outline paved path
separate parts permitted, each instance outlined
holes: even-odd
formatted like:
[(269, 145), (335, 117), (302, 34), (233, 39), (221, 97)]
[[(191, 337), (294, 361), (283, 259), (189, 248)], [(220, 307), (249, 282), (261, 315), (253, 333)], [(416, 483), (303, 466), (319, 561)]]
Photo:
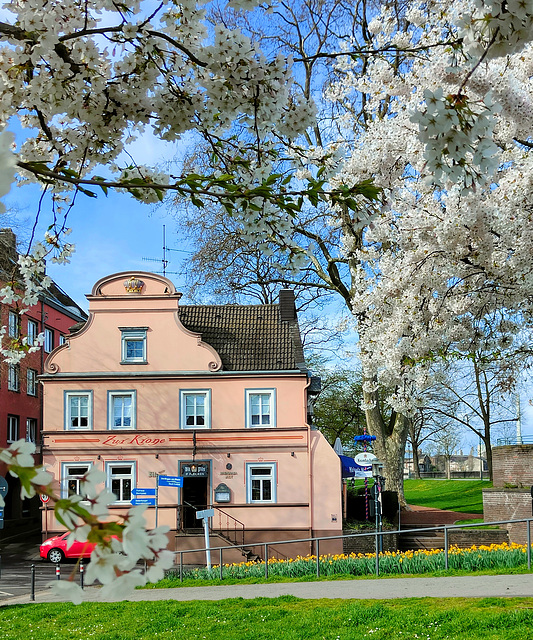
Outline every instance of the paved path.
[[(230, 598), (246, 598), (264, 597), (273, 598), (285, 595), (291, 595), (306, 599), (380, 599), (436, 597), (533, 597), (533, 574), (521, 575), (481, 576), (426, 578), (410, 578), (330, 581), (314, 582), (216, 586), (210, 587), (189, 587), (166, 589), (137, 590), (126, 599), (130, 601), (148, 601), (171, 600), (181, 601), (200, 600), (220, 600)], [(35, 602), (40, 603), (61, 601), (49, 590), (37, 592)], [(0, 606), (31, 603), (28, 595), (2, 601)], [(90, 587), (86, 589), (86, 601), (100, 601), (98, 588)], [(108, 602), (117, 601), (109, 598)]]
[(442, 525), (450, 525), (459, 520), (478, 519), (483, 517), (482, 514), (476, 514), (457, 512), (426, 507), (414, 505), (408, 505), (410, 510), (401, 512), (401, 523), (403, 527), (405, 525), (423, 527), (428, 527)]

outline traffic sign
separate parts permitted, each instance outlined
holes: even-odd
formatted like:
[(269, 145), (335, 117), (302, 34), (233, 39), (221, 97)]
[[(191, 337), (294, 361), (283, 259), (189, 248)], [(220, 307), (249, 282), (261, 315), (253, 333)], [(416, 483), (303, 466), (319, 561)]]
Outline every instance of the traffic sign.
[(156, 494), (156, 489), (154, 488), (135, 488), (130, 492), (135, 496), (155, 496)]
[(8, 490), (8, 484), (6, 480), (3, 476), (0, 476), (0, 495), (3, 497), (7, 494)]
[(183, 476), (176, 476), (158, 475), (158, 482), (159, 486), (166, 486), (170, 487), (183, 488)]
[(156, 498), (154, 497), (143, 497), (139, 498), (133, 498), (130, 503), (134, 506), (141, 505), (155, 506), (156, 504)]
[(49, 496), (44, 494), (40, 494), (40, 499), (43, 504), (47, 504), (50, 500), (50, 498)]
[(214, 515), (214, 509), (208, 509), (204, 510), (198, 511), (196, 513), (196, 519), (202, 519), (215, 516)]

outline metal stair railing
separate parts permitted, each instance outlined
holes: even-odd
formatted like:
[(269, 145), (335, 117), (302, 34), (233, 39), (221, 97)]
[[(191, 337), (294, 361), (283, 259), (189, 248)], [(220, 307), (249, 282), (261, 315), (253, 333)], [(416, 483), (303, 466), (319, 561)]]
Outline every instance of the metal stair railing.
[(239, 545), (241, 546), (245, 544), (245, 525), (240, 521), (216, 505), (211, 505), (218, 517), (218, 528), (216, 529), (211, 525), (211, 530), (215, 533), (219, 533), (234, 545)]

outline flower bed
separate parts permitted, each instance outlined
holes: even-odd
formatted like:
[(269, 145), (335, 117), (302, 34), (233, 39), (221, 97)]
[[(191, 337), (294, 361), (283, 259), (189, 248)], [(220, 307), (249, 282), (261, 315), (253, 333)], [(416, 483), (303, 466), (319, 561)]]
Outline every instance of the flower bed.
[[(527, 547), (523, 545), (503, 543), (497, 544), (474, 546), (467, 549), (451, 546), (448, 553), (448, 568), (475, 571), (486, 569), (511, 568), (523, 565), (527, 562)], [(442, 549), (398, 552), (385, 551), (379, 555), (379, 566), (380, 574), (412, 574), (433, 572), (445, 569), (445, 555)], [(375, 554), (350, 553), (346, 554), (320, 556), (319, 562), (321, 576), (342, 575), (350, 575), (359, 576), (375, 574)], [(293, 578), (316, 575), (316, 556), (309, 555), (284, 560), (271, 558), (268, 562), (268, 573), (270, 577), (279, 576)], [(223, 565), (223, 578), (260, 578), (265, 576), (265, 566), (263, 562), (245, 562)], [(209, 571), (205, 568), (186, 570), (183, 578), (207, 579), (220, 577), (220, 566), (215, 566)], [(167, 572), (167, 577), (175, 577), (176, 571)]]

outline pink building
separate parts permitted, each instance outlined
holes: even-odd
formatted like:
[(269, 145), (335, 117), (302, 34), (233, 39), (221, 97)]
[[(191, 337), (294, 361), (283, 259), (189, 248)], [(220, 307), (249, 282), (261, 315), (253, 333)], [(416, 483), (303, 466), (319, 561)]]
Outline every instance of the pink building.
[[(153, 274), (124, 272), (98, 280), (89, 296), (89, 318), (86, 324), (52, 352), (45, 362), (43, 460), (56, 478), (64, 495), (77, 490), (79, 476), (93, 464), (106, 473), (108, 488), (118, 497), (111, 510), (124, 513), (134, 500), (156, 488), (158, 475), (183, 477), (183, 487), (158, 486), (157, 507), (147, 509), (148, 526), (166, 524), (172, 529), (170, 548), (201, 548), (195, 511), (214, 507), (213, 532), (221, 534), (214, 547), (230, 540), (247, 543), (342, 534), (340, 460), (323, 436), (309, 424), (308, 409), (317, 384), (305, 367), (292, 291), (282, 291), (279, 304), (250, 306), (188, 306), (178, 304), (181, 296), (167, 278)], [(49, 533), (62, 530), (48, 512), (43, 528)], [(321, 551), (340, 549), (340, 543), (322, 547)], [(289, 554), (310, 551), (307, 544)]]

